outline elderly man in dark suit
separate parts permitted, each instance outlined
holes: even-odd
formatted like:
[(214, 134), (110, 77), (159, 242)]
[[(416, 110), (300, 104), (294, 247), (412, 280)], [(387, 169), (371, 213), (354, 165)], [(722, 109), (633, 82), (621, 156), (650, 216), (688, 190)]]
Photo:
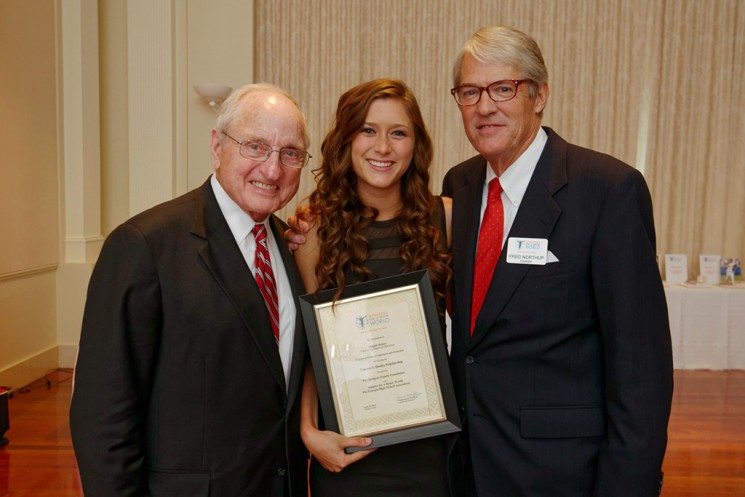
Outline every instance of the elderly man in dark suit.
[(640, 172), (609, 156), (569, 144), (555, 132), (540, 125), (549, 94), (547, 71), (535, 40), (523, 33), (503, 26), (480, 29), (464, 46), (455, 64), (453, 96), (459, 106), (467, 136), (479, 155), (452, 168), (444, 179), (443, 194), (453, 197), (453, 318), (451, 366), (464, 427), (451, 463), (455, 495), (549, 497), (648, 497), (659, 494), (672, 392), (672, 357), (666, 303), (656, 261), (655, 238), (650, 193)]
[(234, 92), (223, 105), (211, 137), (211, 156), (215, 174), (196, 190), (137, 215), (114, 230), (106, 241), (91, 278), (86, 304), (70, 415), (74, 447), (86, 496), (286, 497), (307, 495), (307, 453), (299, 436), (299, 407), (306, 343), (295, 295), (304, 288), (292, 256), (280, 235), (285, 228), (272, 213), (284, 206), (297, 191), (302, 167), (307, 163), (308, 136), (304, 116), (293, 97), (271, 85), (249, 85)]

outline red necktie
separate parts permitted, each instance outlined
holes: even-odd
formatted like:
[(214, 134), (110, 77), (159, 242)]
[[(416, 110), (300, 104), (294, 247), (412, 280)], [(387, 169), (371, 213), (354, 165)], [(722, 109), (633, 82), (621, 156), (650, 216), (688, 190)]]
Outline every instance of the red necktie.
[(480, 311), (490, 284), (493, 272), (501, 252), (503, 235), (504, 213), (501, 197), (502, 188), (497, 177), (489, 182), (488, 200), (479, 233), (474, 269), (474, 281), (472, 297), (471, 320), (471, 335), (473, 334), (476, 318)]
[(256, 224), (253, 229), (252, 232), (256, 240), (255, 263), (255, 278), (258, 286), (264, 298), (276, 341), (278, 342), (279, 338), (279, 324), (278, 297), (275, 280), (271, 265), (270, 257), (267, 244), (267, 236), (265, 224)]

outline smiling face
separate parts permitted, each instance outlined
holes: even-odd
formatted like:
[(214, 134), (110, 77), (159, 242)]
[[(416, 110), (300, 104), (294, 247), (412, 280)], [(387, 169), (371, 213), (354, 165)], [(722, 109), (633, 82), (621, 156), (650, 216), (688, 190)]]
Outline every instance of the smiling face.
[(414, 152), (415, 136), (412, 122), (407, 113), (403, 102), (397, 98), (378, 98), (372, 102), (362, 127), (351, 142), (351, 157), (353, 170), (357, 177), (357, 189), (360, 197), (366, 205), (376, 205), (377, 199), (395, 197), (399, 201), (401, 193), (401, 178), (410, 166)]
[[(470, 106), (459, 106), (462, 116), (465, 132), (470, 142), (479, 153), (484, 156), (498, 175), (502, 174), (529, 146), (540, 128), (541, 122), (540, 113), (545, 106), (548, 95), (548, 85), (539, 85), (534, 99), (530, 97), (528, 85), (524, 83), (518, 87), (517, 95), (510, 101), (495, 103), (485, 91), (477, 104)], [(515, 68), (504, 64), (481, 62), (468, 53), (464, 58), (460, 73), (460, 84), (484, 87), (498, 80), (516, 80), (525, 77)]]
[[(257, 222), (264, 221), (270, 214), (285, 206), (298, 190), (301, 170), (283, 166), (280, 162), (278, 153), (273, 152), (266, 161), (262, 162), (245, 158), (239, 154), (239, 145), (213, 128), (211, 138), (211, 157), (217, 180), (232, 200)], [(302, 114), (292, 101), (281, 95), (270, 91), (247, 95), (242, 102), (238, 118), (224, 131), (239, 141), (253, 140), (268, 144), (272, 149), (291, 148), (305, 151)]]

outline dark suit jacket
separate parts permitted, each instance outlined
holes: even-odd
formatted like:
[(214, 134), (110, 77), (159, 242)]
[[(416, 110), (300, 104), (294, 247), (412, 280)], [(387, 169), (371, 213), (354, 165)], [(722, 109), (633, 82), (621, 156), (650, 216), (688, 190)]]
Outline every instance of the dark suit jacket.
[[(466, 434), (461, 447), (469, 454), (478, 496), (563, 496), (642, 497), (658, 495), (672, 392), (672, 355), (665, 297), (657, 265), (651, 199), (642, 174), (614, 158), (567, 143), (553, 131), (545, 127), (549, 137), (508, 236), (548, 239), (548, 248), (559, 260), (542, 266), (507, 264), (505, 244), (472, 337), (468, 337), (474, 261), (479, 225), (479, 213), (486, 161), (479, 155), (451, 169), (444, 179), (443, 195), (453, 196), (453, 254), (454, 286), (451, 367)], [(454, 479), (459, 481), (460, 464), (454, 464)]]
[[(208, 180), (204, 185), (180, 197), (150, 209), (119, 226), (107, 238), (91, 278), (85, 310), (70, 414), (74, 447), (86, 496), (282, 497), (288, 484), (293, 496), (307, 495), (307, 454), (299, 435), (299, 404), (306, 344), (298, 305), (291, 377), (287, 389), (278, 350), (261, 294), (219, 208)], [(274, 216), (271, 221), (295, 295), (304, 288), (293, 259), (282, 239), (282, 223)]]

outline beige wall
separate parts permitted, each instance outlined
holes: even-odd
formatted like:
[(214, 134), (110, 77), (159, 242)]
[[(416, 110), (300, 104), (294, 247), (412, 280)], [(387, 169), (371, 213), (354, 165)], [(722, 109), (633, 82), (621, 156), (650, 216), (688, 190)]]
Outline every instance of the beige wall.
[(108, 233), (129, 216), (128, 124), (127, 107), (127, 3), (117, 0), (99, 0), (100, 84), (101, 167), (101, 221), (103, 233)]
[[(56, 20), (53, 0), (3, 0), (0, 4), (0, 119), (0, 210), (3, 214), (3, 241), (0, 245), (0, 371), (11, 369), (27, 359), (56, 346), (57, 340), (55, 325), (56, 316), (55, 271), (59, 260), (58, 213), (58, 107), (56, 81)], [(0, 384), (11, 383), (14, 378), (4, 378), (0, 374)], [(50, 364), (42, 364), (38, 366), (42, 371)]]
[(58, 261), (57, 238), (57, 108), (55, 78), (55, 21), (52, 1), (28, 2), (21, 0), (0, 1), (0, 66), (3, 76), (0, 76), (0, 147), (3, 156), (0, 171), (0, 208), (5, 215), (2, 232), (16, 243), (0, 245), (0, 275), (55, 265)]
[(153, 205), (200, 185), (212, 172), (209, 156), (209, 136), (216, 117), (214, 111), (192, 90), (195, 84), (218, 83), (235, 88), (253, 81), (253, 2), (249, 0), (177, 0), (166, 2), (99, 0), (101, 94), (101, 197), (102, 231), (104, 235), (131, 216)]
[(199, 98), (193, 90), (193, 85), (209, 83), (224, 84), (236, 89), (253, 81), (253, 23), (253, 1), (233, 0), (210, 1), (206, 0), (188, 0), (186, 39), (188, 49), (187, 78), (185, 88), (188, 96), (187, 143), (188, 149), (187, 189), (192, 189), (202, 184), (213, 171), (209, 156), (210, 131), (215, 124), (215, 114), (208, 105)]
[(216, 114), (193, 92), (193, 84), (215, 82), (236, 88), (251, 81), (253, 73), (253, 2), (249, 0), (20, 0), (0, 0), (0, 141), (4, 161), (0, 169), (0, 208), (7, 213), (0, 253), (0, 385), (21, 386), (43, 375), (49, 368), (73, 366), (87, 284), (104, 236), (131, 215), (201, 184), (212, 171), (208, 153), (210, 132)]

